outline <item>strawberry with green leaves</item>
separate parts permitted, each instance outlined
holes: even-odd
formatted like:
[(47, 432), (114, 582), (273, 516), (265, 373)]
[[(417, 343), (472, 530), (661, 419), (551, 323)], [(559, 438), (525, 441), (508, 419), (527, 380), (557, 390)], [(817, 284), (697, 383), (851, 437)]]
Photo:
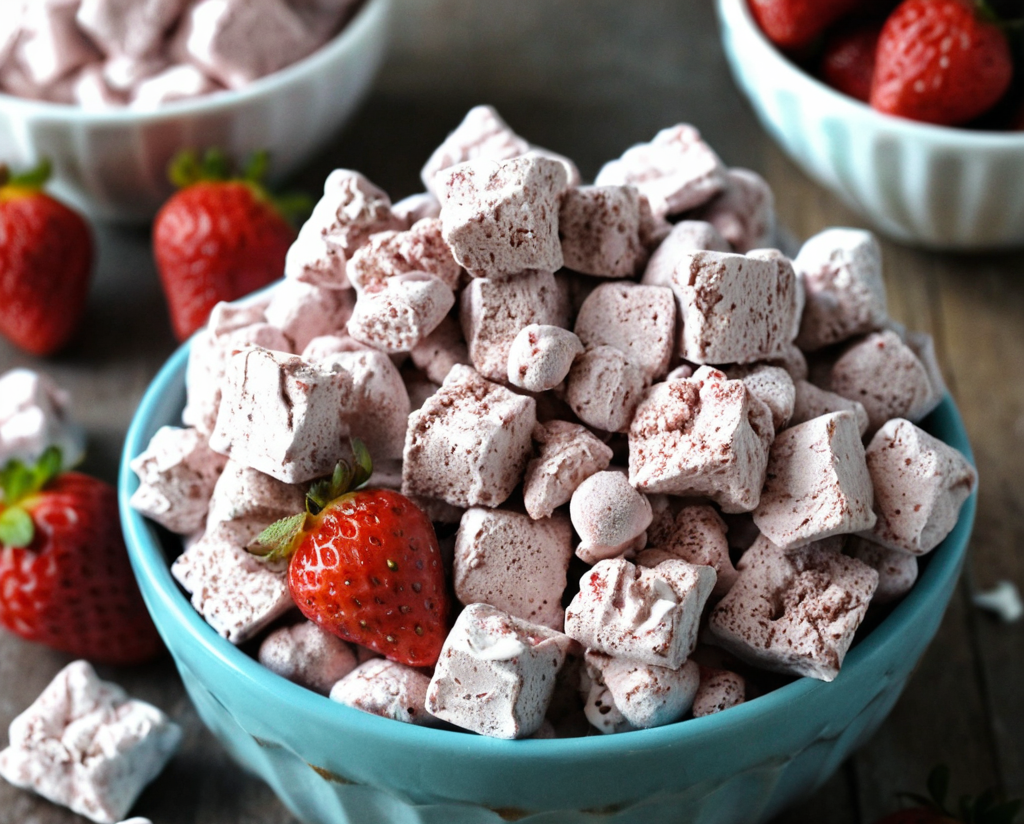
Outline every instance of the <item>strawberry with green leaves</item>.
[(78, 472), (61, 472), (61, 450), (51, 446), (34, 466), (12, 459), (0, 473), (0, 625), (24, 638), (94, 662), (126, 665), (143, 662), (155, 656), (163, 648), (137, 588), (122, 536), (115, 490), (106, 483)]
[(339, 463), (332, 477), (315, 483), (306, 496), (306, 511), (274, 523), (248, 547), (251, 553), (271, 559), (290, 558), (288, 570), (289, 589), (297, 606), (308, 619), (345, 640), (373, 649), (391, 660), (414, 667), (435, 665), (448, 631), (449, 601), (437, 538), (429, 518), (409, 499), (394, 491), (361, 488), (373, 473), (369, 455), (362, 443), (353, 438), (354, 469), (345, 462)]
[(915, 805), (882, 818), (875, 824), (1017, 824), (1022, 807), (1022, 801), (1000, 801), (998, 794), (992, 789), (977, 797), (965, 796), (961, 797), (955, 811), (947, 805), (951, 771), (943, 764), (933, 769), (927, 782), (930, 797), (914, 794), (905, 794)]

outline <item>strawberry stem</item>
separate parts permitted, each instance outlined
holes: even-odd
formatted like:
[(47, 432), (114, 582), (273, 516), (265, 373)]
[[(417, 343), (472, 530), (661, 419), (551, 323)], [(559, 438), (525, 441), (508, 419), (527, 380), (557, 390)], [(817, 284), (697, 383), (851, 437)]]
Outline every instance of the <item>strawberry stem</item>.
[(50, 178), (52, 171), (52, 165), (49, 159), (44, 158), (33, 168), (20, 174), (12, 174), (9, 167), (5, 164), (0, 164), (0, 188), (8, 185), (28, 189), (38, 190), (43, 188)]
[(0, 471), (0, 490), (5, 505), (11, 507), (43, 489), (62, 470), (62, 454), (60, 448), (51, 445), (43, 453), (35, 464), (27, 464), (17, 459), (11, 459)]

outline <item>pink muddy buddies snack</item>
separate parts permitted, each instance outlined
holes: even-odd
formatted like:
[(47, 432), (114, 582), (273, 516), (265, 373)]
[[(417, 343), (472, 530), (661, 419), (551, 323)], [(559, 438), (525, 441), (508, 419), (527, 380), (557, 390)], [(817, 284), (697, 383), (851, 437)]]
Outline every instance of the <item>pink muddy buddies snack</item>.
[(573, 553), (573, 537), (569, 520), (563, 515), (535, 520), (526, 515), (508, 511), (473, 507), (463, 514), (456, 538), (453, 571), (454, 587), (457, 598), (464, 604), (484, 603), (505, 611), (515, 617), (561, 631), (563, 626), (562, 594), (566, 585), (566, 572)]
[(125, 101), (124, 96), (112, 89), (106, 81), (101, 67), (96, 65), (88, 65), (75, 74), (73, 79), (72, 92), (76, 103), (85, 110), (98, 111), (106, 110), (124, 105)]
[(771, 449), (764, 489), (754, 515), (754, 521), (765, 536), (783, 550), (790, 550), (830, 536), (869, 530), (874, 524), (872, 480), (868, 472), (856, 419), (852, 413), (844, 411), (822, 416), (784, 431), (777, 436)]
[(531, 434), (536, 423), (535, 400), (512, 392), (483, 378), (468, 366), (456, 366), (451, 370), (440, 390), (428, 399), (422, 408), (410, 415), (405, 443), (402, 494), (439, 498), (455, 506), (498, 506), (509, 496), (521, 479), (531, 452)]
[(587, 348), (609, 345), (619, 349), (652, 382), (665, 376), (674, 349), (676, 318), (675, 300), (671, 290), (660, 286), (644, 286), (626, 282), (601, 284), (585, 300), (575, 321), (575, 333)]
[(424, 273), (398, 274), (378, 284), (374, 284), (362, 292), (347, 323), (348, 333), (357, 340), (379, 350), (391, 353), (408, 352), (435, 329), (455, 303), (455, 297), (450, 288), (438, 278)]
[(794, 383), (788, 372), (782, 367), (764, 364), (751, 366), (741, 366), (729, 370), (729, 378), (741, 380), (751, 394), (761, 400), (770, 410), (775, 431), (779, 432), (788, 424), (793, 413), (796, 393)]
[(381, 658), (373, 658), (362, 663), (354, 670), (335, 683), (330, 690), (330, 700), (376, 715), (398, 721), (420, 725), (433, 725), (437, 722), (426, 710), (426, 697), (431, 678), (421, 672), (402, 664)]
[(549, 628), (513, 617), (489, 605), (473, 603), (460, 614), (444, 645), (428, 690), (426, 705), (428, 712), (441, 719), (484, 735), (508, 739), (529, 737), (540, 728), (553, 694), (556, 676), (573, 644), (570, 638)]
[(411, 227), (421, 220), (437, 218), (440, 216), (440, 203), (434, 195), (429, 192), (424, 192), (409, 196), (393, 204), (392, 209), (393, 214), (409, 227)]
[[(348, 278), (348, 268), (344, 249), (329, 239), (324, 233), (320, 220), (314, 220), (312, 216), (301, 228), (297, 237), (286, 253), (284, 275), (289, 279), (325, 289), (347, 289), (352, 286)], [(328, 214), (333, 215), (331, 209), (324, 209)], [(324, 222), (331, 221), (334, 217), (328, 217)], [(314, 209), (314, 218), (319, 216)]]
[(184, 9), (187, 0), (107, 0), (82, 0), (75, 17), (79, 26), (107, 55), (124, 55), (138, 58), (150, 55), (161, 46), (164, 36)]
[(512, 276), (529, 269), (554, 272), (563, 266), (563, 256), (559, 239), (559, 202), (568, 184), (564, 164), (532, 153), (524, 156), (496, 163), (488, 160), (471, 161), (448, 169), (437, 175), (444, 238), (458, 262), (474, 277), (493, 277)]
[(171, 66), (140, 81), (133, 89), (129, 105), (133, 109), (141, 111), (152, 111), (172, 102), (189, 99), (211, 93), (220, 88), (194, 66), (187, 64)]
[(347, 266), (347, 277), (356, 290), (365, 290), (374, 284), (381, 284), (387, 279), (397, 275), (418, 272), (434, 275), (454, 292), (459, 288), (462, 270), (441, 235), (441, 221), (435, 217), (418, 221), (407, 231), (393, 231), (381, 232), (371, 236), (368, 242), (354, 252)]
[(441, 384), (455, 365), (471, 365), (466, 343), (458, 322), (449, 315), (441, 321), (433, 331), (410, 350), (410, 358), (417, 368), (423, 371), (427, 378), (435, 384)]
[(569, 373), (564, 397), (574, 413), (585, 423), (594, 428), (610, 432), (627, 432), (648, 383), (643, 372), (620, 350), (611, 346), (596, 346), (577, 359)]
[(210, 449), (205, 437), (195, 429), (183, 429), (166, 426), (156, 432), (145, 451), (131, 462), (131, 468), (140, 479), (140, 484), (130, 501), (133, 508), (172, 531), (182, 535), (193, 533), (203, 527), (214, 487), (226, 463), (226, 459)]
[(309, 620), (298, 624), (281, 628), (268, 635), (259, 647), (258, 659), (261, 664), (282, 677), (325, 695), (331, 692), (333, 686), (357, 667), (357, 660), (352, 648), (338, 637), (322, 629)]
[(301, 352), (313, 338), (343, 332), (353, 311), (356, 296), (351, 290), (327, 289), (287, 279), (274, 289), (270, 303), (266, 309), (266, 321), (285, 334), (291, 342), (291, 350)]
[(644, 271), (641, 283), (645, 285), (670, 287), (675, 279), (675, 274), (680, 261), (688, 264), (688, 258), (681, 253), (703, 250), (721, 252), (732, 252), (729, 244), (710, 223), (702, 221), (684, 220), (674, 225), (669, 233), (653, 253)]
[(514, 339), (509, 350), (507, 376), (509, 383), (532, 392), (542, 392), (555, 388), (566, 378), (575, 359), (584, 353), (584, 348), (578, 337), (573, 333), (560, 327), (548, 325), (530, 324), (522, 329)]
[(594, 183), (599, 186), (618, 185), (633, 185), (648, 199), (654, 215), (667, 216), (679, 214), (704, 204), (723, 191), (726, 185), (725, 168), (716, 154), (702, 139), (698, 130), (688, 124), (681, 124), (661, 130), (650, 143), (636, 145), (629, 149), (618, 159), (605, 164), (598, 173)]
[(350, 432), (339, 411), (351, 403), (352, 379), (341, 367), (321, 367), (294, 356), (251, 347), (229, 356), (223, 393), (215, 429), (209, 440), (211, 449), (287, 483), (301, 483), (331, 472), (344, 453), (344, 441)]
[(678, 265), (673, 288), (680, 303), (682, 329), (681, 354), (686, 360), (702, 364), (748, 363), (778, 357), (793, 339), (798, 315), (798, 286), (791, 266), (779, 266), (779, 261), (766, 258), (704, 251), (688, 252)]
[(699, 670), (696, 662), (688, 661), (676, 670), (614, 658), (595, 651), (588, 651), (585, 656), (588, 678), (591, 682), (585, 712), (591, 724), (605, 734), (661, 726), (678, 720), (691, 708), (699, 683)]
[(872, 528), (865, 528), (862, 535), (886, 547), (920, 555), (930, 552), (946, 537), (956, 524), (961, 506), (973, 491), (977, 478), (976, 471), (959, 451), (928, 434), (907, 420), (897, 418), (889, 421), (876, 433), (866, 452), (867, 465), (875, 491), (875, 510), (877, 521)]
[(158, 74), (168, 67), (168, 60), (162, 56), (156, 56), (137, 58), (124, 55), (109, 56), (102, 66), (103, 77), (111, 89), (122, 94), (127, 94), (131, 92), (144, 80)]
[(570, 503), (570, 514), (573, 526), (582, 539), (575, 554), (589, 564), (642, 549), (646, 544), (646, 530), (653, 518), (651, 506), (644, 495), (638, 492), (630, 485), (624, 472), (610, 470), (595, 473), (580, 483), (572, 495)]
[(640, 215), (639, 196), (635, 188), (628, 186), (587, 186), (568, 190), (562, 200), (558, 226), (565, 266), (579, 273), (610, 278), (634, 277), (643, 268), (648, 256), (640, 238)]
[(522, 273), (515, 277), (504, 280), (477, 278), (470, 282), (460, 295), (460, 321), (473, 365), (486, 378), (497, 381), (507, 381), (509, 352), (515, 338), (523, 328), (532, 324), (566, 327), (565, 307), (555, 279), (550, 271), (535, 270)]
[(569, 502), (575, 489), (588, 477), (608, 467), (612, 457), (612, 450), (582, 426), (564, 421), (555, 420), (535, 426), (532, 439), (539, 444), (538, 455), (529, 462), (526, 469), (523, 491), (525, 507), (531, 518), (549, 518), (557, 507)]
[(692, 378), (657, 384), (648, 392), (638, 409), (629, 431), (630, 483), (643, 492), (685, 496), (706, 496), (719, 503), (725, 512), (751, 511), (758, 505), (773, 436), (771, 412), (741, 381), (731, 381), (721, 372), (703, 366)]
[(84, 453), (85, 436), (80, 426), (71, 420), (69, 412), (70, 397), (46, 375), (18, 367), (0, 375), (0, 468), (12, 459), (34, 463), (50, 445), (61, 448), (63, 468), (68, 469), (80, 463)]
[(806, 676), (830, 682), (837, 675), (857, 629), (864, 617), (878, 581), (878, 574), (869, 566), (836, 550), (829, 542), (813, 544), (787, 554), (763, 535), (739, 562), (740, 576), (726, 597), (712, 610), (708, 627), (713, 642), (747, 663), (772, 671)]
[(826, 414), (841, 411), (848, 411), (854, 414), (861, 437), (868, 430), (868, 414), (861, 403), (822, 389), (805, 380), (798, 380), (795, 385), (795, 398), (793, 412), (789, 422), (792, 427)]
[(726, 171), (726, 188), (721, 194), (694, 213), (693, 217), (711, 224), (737, 253), (745, 254), (751, 250), (769, 246), (774, 239), (775, 231), (774, 199), (771, 189), (761, 176), (749, 170), (736, 168)]
[(914, 353), (894, 332), (885, 331), (870, 335), (845, 351), (832, 367), (829, 384), (830, 391), (863, 404), (868, 416), (868, 434), (873, 434), (888, 421), (899, 416), (916, 422), (934, 407), (932, 386), (924, 366)]
[(793, 262), (794, 267), (803, 282), (807, 301), (796, 343), (803, 350), (814, 350), (878, 328), (883, 324), (887, 316), (885, 291), (882, 279), (881, 252), (875, 237), (869, 232), (853, 229), (832, 228), (823, 231), (806, 242)]
[(794, 382), (808, 379), (809, 369), (807, 360), (801, 350), (791, 343), (784, 347), (782, 351), (777, 356), (766, 361), (768, 364), (780, 366), (787, 371)]
[(259, 534), (266, 526), (275, 521), (302, 511), (305, 503), (304, 491), (298, 486), (284, 483), (230, 459), (216, 483), (210, 500), (205, 532), (212, 535), (229, 533), (236, 538), (240, 545), (245, 545)]
[(649, 534), (649, 544), (692, 564), (709, 566), (715, 569), (717, 577), (712, 595), (717, 598), (723, 596), (735, 581), (738, 574), (730, 559), (726, 525), (713, 507), (705, 504), (691, 504), (682, 507), (674, 516), (669, 515), (657, 519)]
[(30, 82), (40, 87), (47, 87), (88, 63), (98, 59), (98, 53), (76, 26), (75, 17), (79, 5), (78, 0), (33, 0), (24, 4), (22, 33), (14, 48), (14, 56)]
[(879, 579), (878, 584), (871, 603), (880, 604), (892, 603), (910, 591), (918, 577), (918, 563), (916, 555), (901, 550), (884, 547), (865, 538), (852, 536), (848, 539), (845, 549), (846, 553), (868, 565), (878, 573)]
[(118, 685), (100, 680), (88, 661), (80, 660), (65, 666), (30, 707), (12, 721), (9, 729), (10, 745), (0, 753), (0, 775), (11, 784), (32, 791), (99, 824), (113, 824), (124, 819), (142, 790), (161, 772), (179, 745), (182, 730), (155, 706), (129, 697)]
[(715, 584), (715, 572), (709, 567), (692, 565), (677, 559), (665, 560), (650, 569), (617, 558), (598, 562), (581, 580), (580, 589), (565, 613), (566, 633), (589, 649), (630, 661), (678, 670), (695, 647), (701, 614)]
[(730, 671), (701, 666), (699, 670), (700, 681), (692, 705), (692, 713), (695, 718), (714, 714), (745, 702), (746, 684), (744, 677)]

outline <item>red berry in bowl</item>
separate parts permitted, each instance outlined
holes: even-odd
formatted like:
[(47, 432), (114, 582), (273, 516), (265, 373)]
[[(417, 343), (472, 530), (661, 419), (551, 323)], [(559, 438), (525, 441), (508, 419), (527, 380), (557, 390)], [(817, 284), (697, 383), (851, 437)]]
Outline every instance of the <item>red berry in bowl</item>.
[(798, 49), (807, 45), (848, 12), (857, 8), (858, 0), (749, 0), (750, 9), (760, 28), (771, 41), (783, 49)]
[(826, 43), (821, 66), (821, 76), (826, 83), (841, 92), (864, 102), (869, 102), (875, 66), (876, 50), (882, 24), (866, 23), (851, 29), (840, 30), (830, 35)]

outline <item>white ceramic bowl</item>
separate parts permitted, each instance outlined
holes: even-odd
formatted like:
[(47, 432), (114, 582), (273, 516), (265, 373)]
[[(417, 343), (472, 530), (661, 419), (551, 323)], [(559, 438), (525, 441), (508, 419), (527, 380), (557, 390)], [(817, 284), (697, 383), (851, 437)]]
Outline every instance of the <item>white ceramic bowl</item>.
[(1024, 246), (1024, 133), (984, 132), (922, 124), (884, 114), (825, 85), (788, 60), (762, 33), (749, 11), (747, 0), (716, 0), (724, 47), (737, 83), (749, 99), (761, 123), (793, 161), (886, 234), (896, 240), (939, 249), (974, 250)]
[(283, 178), (325, 146), (353, 111), (369, 87), (384, 54), (391, 0), (368, 0), (340, 34), (309, 57), (241, 89), (170, 104), (154, 112), (119, 110), (98, 112), (0, 94), (0, 158), (16, 169), (33, 166), (43, 156), (53, 161), (54, 177), (49, 190), (92, 218), (128, 222), (147, 222), (173, 190), (167, 179), (167, 163), (179, 149), (218, 147), (241, 159), (255, 150), (268, 149), (272, 158), (271, 180)]

